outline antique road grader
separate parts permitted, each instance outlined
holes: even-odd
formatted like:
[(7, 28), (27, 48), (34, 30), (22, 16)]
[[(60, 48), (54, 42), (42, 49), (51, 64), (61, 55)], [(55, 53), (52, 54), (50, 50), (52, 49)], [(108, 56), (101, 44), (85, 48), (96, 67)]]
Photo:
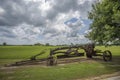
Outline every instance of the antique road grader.
[[(20, 61), (10, 65), (6, 65), (9, 66), (15, 66), (27, 64), (41, 64), (39, 63), (44, 64), (48, 63), (46, 64), (48, 65), (53, 65), (57, 64), (57, 59), (63, 58), (76, 57), (84, 56), (84, 53), (83, 52), (79, 52), (79, 49), (83, 49), (86, 54), (87, 59), (88, 58), (92, 58), (94, 56), (102, 56), (104, 61), (111, 61), (112, 59), (112, 55), (110, 51), (108, 50), (103, 51), (103, 52), (100, 50), (94, 50), (95, 47), (94, 44), (85, 44), (87, 45), (75, 46), (63, 47), (50, 50), (50, 53), (48, 57), (46, 58), (40, 59), (36, 59), (36, 57), (41, 55), (45, 53), (44, 51), (38, 54), (33, 56), (28, 60)], [(63, 55), (60, 55), (61, 54)], [(56, 55), (58, 56), (55, 56)]]
[[(65, 54), (60, 56), (59, 54), (57, 57), (57, 58), (66, 57), (83, 56), (84, 54), (85, 53), (81, 53), (80, 54), (79, 49), (83, 49), (85, 51), (87, 59), (88, 58), (92, 58), (94, 56), (102, 56), (104, 61), (111, 61), (112, 59), (112, 54), (109, 50), (105, 50), (103, 53), (101, 50), (94, 50), (95, 47), (94, 44), (85, 44), (87, 45), (77, 46), (64, 47), (53, 49), (54, 50), (50, 50), (50, 56), (48, 58), (47, 63), (48, 65), (52, 65), (56, 64), (56, 57), (55, 59), (53, 55), (61, 53)], [(62, 50), (66, 50), (67, 51), (62, 51)]]

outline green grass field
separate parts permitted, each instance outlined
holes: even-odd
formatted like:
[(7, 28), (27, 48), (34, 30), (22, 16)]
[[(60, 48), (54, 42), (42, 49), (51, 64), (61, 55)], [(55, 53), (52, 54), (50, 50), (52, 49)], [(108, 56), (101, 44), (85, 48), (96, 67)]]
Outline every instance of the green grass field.
[(113, 55), (113, 59), (112, 62), (96, 61), (95, 60), (83, 62), (68, 64), (64, 65), (60, 65), (49, 67), (41, 66), (37, 65), (31, 66), (25, 66), (14, 68), (2, 68), (4, 64), (13, 63), (13, 62), (27, 59), (36, 54), (40, 53), (42, 51), (46, 51), (46, 53), (39, 57), (37, 58), (44, 58), (48, 56), (50, 48), (51, 49), (56, 47), (54, 46), (0, 46), (0, 80), (74, 80), (82, 78), (87, 78), (95, 76), (99, 76), (100, 75), (112, 73), (118, 71), (120, 71), (120, 46), (113, 46), (105, 48), (104, 46), (98, 46), (95, 48), (103, 50), (109, 50), (111, 51)]
[(56, 47), (54, 46), (46, 46), (48, 47), (44, 46), (0, 46), (0, 65), (2, 65), (6, 63), (11, 63), (17, 61), (28, 59), (32, 56), (37, 54), (43, 51), (45, 51), (45, 54), (37, 57), (39, 58), (43, 58), (48, 57), (49, 51), (51, 49)]

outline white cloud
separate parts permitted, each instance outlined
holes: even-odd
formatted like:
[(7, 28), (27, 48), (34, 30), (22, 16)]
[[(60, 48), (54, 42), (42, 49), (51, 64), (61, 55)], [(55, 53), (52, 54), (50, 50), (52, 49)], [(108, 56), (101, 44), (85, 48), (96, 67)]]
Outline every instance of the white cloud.
[(88, 34), (90, 31), (91, 33), (91, 30), (87, 30), (83, 33)]
[[(0, 32), (3, 35), (0, 35), (0, 43), (1, 43), (4, 41), (10, 42), (12, 43), (15, 42), (16, 44), (25, 43), (29, 43), (40, 42), (45, 43), (58, 44), (83, 43), (88, 41), (84, 36), (83, 34), (80, 34), (80, 30), (81, 30), (86, 27), (86, 23), (85, 25), (82, 19), (87, 19), (87, 10), (88, 12), (91, 8), (91, 4), (95, 2), (97, 0), (15, 0), (1, 0), (0, 7), (0, 25), (2, 32)], [(65, 22), (73, 18), (77, 18), (78, 19), (75, 23), (69, 22), (65, 24)], [(13, 36), (11, 40), (10, 41), (9, 40), (8, 36)], [(4, 26), (5, 28), (6, 29), (2, 29)], [(8, 30), (6, 33), (4, 32), (7, 30)], [(11, 34), (11, 35), (7, 35), (9, 34), (7, 33)], [(4, 40), (3, 40), (3, 36), (4, 36)], [(11, 32), (8, 31), (11, 30)], [(87, 32), (88, 31), (84, 32), (87, 33)], [(9, 27), (10, 29), (7, 28)], [(4, 33), (6, 34), (3, 34)]]
[(35, 27), (31, 25), (23, 24), (22, 24), (18, 26), (13, 29), (13, 33), (16, 34), (17, 38), (21, 40), (23, 39), (27, 40), (32, 41), (37, 39), (38, 35), (42, 33), (42, 31), (39, 27)]
[(5, 12), (3, 8), (0, 7), (0, 15), (4, 14), (4, 12)]

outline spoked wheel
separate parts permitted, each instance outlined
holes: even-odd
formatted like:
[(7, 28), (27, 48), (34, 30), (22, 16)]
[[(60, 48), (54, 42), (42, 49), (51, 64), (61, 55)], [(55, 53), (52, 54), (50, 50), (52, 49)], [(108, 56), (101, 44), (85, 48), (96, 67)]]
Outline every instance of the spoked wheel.
[(103, 56), (104, 61), (111, 61), (112, 59), (112, 54), (109, 50), (105, 50), (107, 51), (104, 51)]
[(91, 49), (92, 48), (88, 48), (86, 51), (86, 54), (87, 58), (92, 58), (92, 53), (93, 53)]
[(57, 60), (52, 57), (49, 57), (47, 60), (47, 64), (48, 66), (52, 66), (57, 64)]
[(92, 58), (92, 54), (90, 53), (86, 53), (87, 58)]

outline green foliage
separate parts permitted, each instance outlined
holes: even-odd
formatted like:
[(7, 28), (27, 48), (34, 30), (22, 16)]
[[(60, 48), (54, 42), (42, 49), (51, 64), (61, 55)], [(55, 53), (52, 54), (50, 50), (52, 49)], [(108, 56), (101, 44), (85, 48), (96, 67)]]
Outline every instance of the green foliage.
[(48, 43), (46, 43), (46, 46), (50, 46), (50, 44)]
[(92, 31), (86, 36), (90, 39), (96, 41), (94, 42), (99, 42), (99, 44), (108, 44), (106, 43), (111, 42), (115, 43), (117, 42), (115, 41), (120, 42), (120, 0), (103, 0), (100, 2), (95, 3), (97, 4), (92, 5), (93, 10), (92, 8), (91, 12), (89, 12), (89, 20), (90, 18), (93, 22), (90, 27), (90, 28)]
[(3, 46), (6, 46), (8, 44), (5, 42), (4, 41)]
[(36, 46), (43, 46), (45, 44), (38, 43), (33, 44)]

